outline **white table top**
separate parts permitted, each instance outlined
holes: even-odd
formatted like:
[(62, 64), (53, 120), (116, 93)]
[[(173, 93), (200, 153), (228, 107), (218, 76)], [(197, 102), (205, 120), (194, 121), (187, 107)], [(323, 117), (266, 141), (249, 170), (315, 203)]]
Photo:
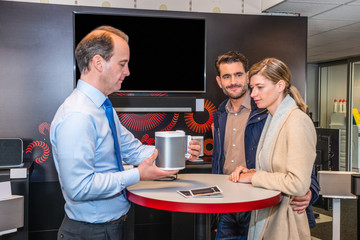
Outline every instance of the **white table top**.
[[(204, 213), (214, 213), (237, 212), (254, 210), (272, 206), (280, 202), (282, 194), (278, 191), (269, 190), (254, 187), (250, 184), (234, 183), (228, 180), (228, 175), (208, 174), (179, 174), (177, 180), (171, 181), (142, 181), (128, 188), (128, 199), (133, 202), (142, 206), (164, 210), (181, 212)], [(216, 185), (223, 191), (221, 198), (207, 197), (200, 197), (186, 198), (180, 195), (177, 191), (182, 190), (187, 190), (205, 187), (210, 187)]]

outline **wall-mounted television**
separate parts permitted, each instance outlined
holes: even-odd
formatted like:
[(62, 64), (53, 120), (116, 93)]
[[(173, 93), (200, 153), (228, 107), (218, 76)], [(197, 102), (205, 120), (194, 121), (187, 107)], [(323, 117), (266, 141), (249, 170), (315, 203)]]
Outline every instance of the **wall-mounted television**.
[[(129, 35), (130, 57), (129, 67), (130, 69), (130, 74), (122, 84), (120, 92), (148, 93), (153, 92), (182, 93), (204, 93), (206, 90), (206, 69), (205, 54), (206, 50), (205, 27), (205, 18), (195, 18), (152, 16), (116, 15), (83, 13), (78, 12), (74, 12), (74, 48), (85, 35), (97, 27), (103, 25), (109, 25), (117, 28)], [(73, 66), (76, 71), (76, 75), (75, 83), (80, 76), (77, 66)]]

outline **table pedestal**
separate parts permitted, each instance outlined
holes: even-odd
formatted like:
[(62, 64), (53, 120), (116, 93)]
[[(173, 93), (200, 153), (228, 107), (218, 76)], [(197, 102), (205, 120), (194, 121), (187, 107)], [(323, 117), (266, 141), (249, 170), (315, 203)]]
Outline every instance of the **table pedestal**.
[(341, 210), (340, 199), (334, 198), (333, 201), (333, 224), (332, 229), (333, 227), (332, 235), (332, 239), (335, 240), (340, 240), (340, 214)]
[(211, 238), (211, 223), (210, 214), (204, 213), (198, 213), (196, 214), (195, 215), (195, 239), (198, 240), (210, 240)]
[(341, 217), (341, 199), (356, 199), (356, 196), (337, 196), (327, 195), (323, 195), (324, 198), (332, 198), (333, 207), (332, 226), (332, 239), (335, 240), (340, 240), (340, 229), (341, 221), (340, 223)]

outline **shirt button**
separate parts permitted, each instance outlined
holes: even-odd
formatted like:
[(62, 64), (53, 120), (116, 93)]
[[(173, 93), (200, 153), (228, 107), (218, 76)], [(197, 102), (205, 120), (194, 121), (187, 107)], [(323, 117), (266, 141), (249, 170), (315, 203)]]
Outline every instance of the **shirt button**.
[(235, 113), (234, 115), (237, 116), (239, 114)]
[(233, 128), (233, 131), (236, 131), (236, 128)]
[(232, 146), (235, 147), (237, 145), (233, 144)]
[(234, 160), (231, 160), (232, 163), (234, 163)]

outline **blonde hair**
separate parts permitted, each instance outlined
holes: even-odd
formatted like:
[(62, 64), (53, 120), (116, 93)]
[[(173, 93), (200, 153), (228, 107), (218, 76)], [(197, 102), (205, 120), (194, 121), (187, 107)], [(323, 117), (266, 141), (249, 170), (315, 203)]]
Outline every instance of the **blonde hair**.
[(250, 80), (253, 75), (259, 74), (270, 80), (275, 84), (281, 80), (284, 80), (285, 84), (284, 95), (289, 94), (295, 101), (297, 105), (302, 111), (306, 113), (307, 107), (297, 88), (291, 84), (291, 74), (290, 70), (285, 63), (278, 59), (274, 58), (266, 58), (255, 64), (250, 68), (248, 76)]

